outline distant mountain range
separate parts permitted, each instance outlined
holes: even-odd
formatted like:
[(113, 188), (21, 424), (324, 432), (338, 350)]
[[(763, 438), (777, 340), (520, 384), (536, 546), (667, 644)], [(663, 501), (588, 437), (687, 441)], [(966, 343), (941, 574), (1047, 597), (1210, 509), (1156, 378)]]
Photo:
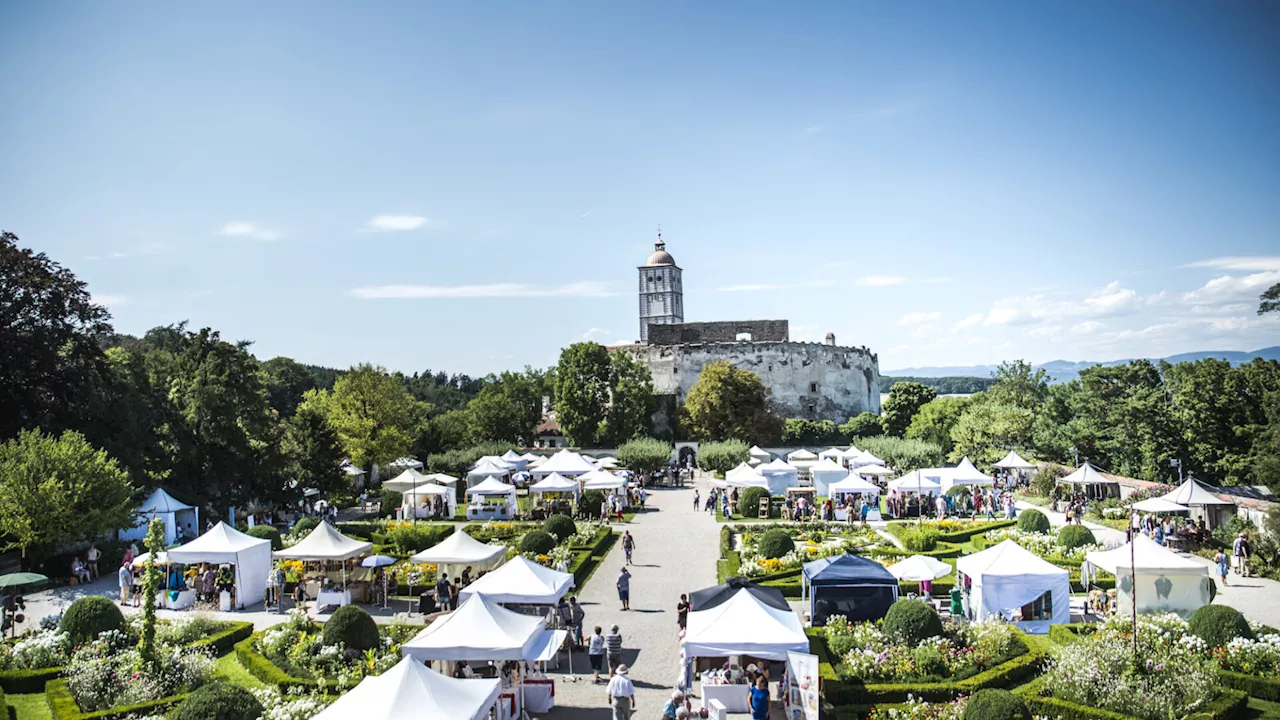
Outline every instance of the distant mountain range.
[[(1151, 360), (1155, 362), (1163, 360), (1173, 364), (1184, 362), (1192, 362), (1208, 358), (1227, 360), (1234, 365), (1244, 364), (1256, 358), (1267, 360), (1280, 360), (1280, 346), (1274, 346), (1250, 352), (1236, 351), (1208, 351), (1184, 353)], [(934, 378), (943, 377), (989, 377), (996, 369), (997, 365), (976, 365), (972, 366), (916, 367), (881, 371), (882, 376), (905, 376)], [(1132, 358), (1107, 361), (1085, 361), (1077, 362), (1060, 360), (1034, 365), (1033, 369), (1044, 369), (1055, 382), (1065, 382), (1076, 378), (1081, 370), (1097, 365), (1112, 366), (1131, 362)]]

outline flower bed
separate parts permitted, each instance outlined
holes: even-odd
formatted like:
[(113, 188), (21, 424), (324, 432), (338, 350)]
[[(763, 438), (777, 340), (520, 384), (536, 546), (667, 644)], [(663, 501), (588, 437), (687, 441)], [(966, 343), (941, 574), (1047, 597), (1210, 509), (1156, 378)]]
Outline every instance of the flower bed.
[(851, 532), (847, 526), (835, 522), (815, 527), (815, 523), (801, 524), (780, 524), (769, 524), (767, 531), (783, 530), (796, 544), (796, 548), (779, 558), (765, 558), (758, 555), (758, 538), (755, 532), (761, 528), (741, 525), (731, 527), (729, 543), (736, 535), (739, 560), (739, 574), (752, 579), (769, 578), (775, 580), (793, 576), (798, 577), (800, 570), (805, 563), (825, 557), (847, 553), (864, 554), (877, 547), (887, 544), (885, 540), (869, 529), (857, 529)]
[(1026, 651), (1012, 625), (993, 621), (974, 623), (947, 622), (942, 635), (929, 638), (913, 646), (896, 642), (882, 632), (882, 621), (850, 623), (842, 617), (834, 616), (823, 629), (829, 650), (838, 661), (837, 672), (842, 675), (859, 678), (865, 682), (929, 682), (964, 679)]
[(321, 625), (314, 623), (303, 613), (291, 613), (289, 620), (251, 639), (253, 650), (292, 678), (311, 680), (317, 685), (331, 678), (340, 688), (352, 687), (367, 675), (379, 675), (400, 661), (400, 646), (422, 628), (403, 625), (377, 625), (381, 645), (377, 648), (361, 651), (346, 648), (341, 644), (328, 644), (324, 639)]
[(1069, 548), (1059, 545), (1056, 535), (1025, 532), (1015, 528), (1007, 528), (988, 533), (985, 537), (985, 544), (990, 547), (1008, 538), (1034, 554), (1051, 563), (1069, 569), (1078, 569), (1084, 560), (1087, 553), (1105, 550), (1105, 546), (1098, 544), (1092, 544)]
[(915, 522), (905, 520), (890, 522), (886, 528), (888, 532), (903, 540), (913, 532), (927, 531), (933, 534), (937, 542), (957, 544), (966, 542), (975, 536), (1016, 525), (1016, 520), (991, 520), (987, 521), (944, 519)]

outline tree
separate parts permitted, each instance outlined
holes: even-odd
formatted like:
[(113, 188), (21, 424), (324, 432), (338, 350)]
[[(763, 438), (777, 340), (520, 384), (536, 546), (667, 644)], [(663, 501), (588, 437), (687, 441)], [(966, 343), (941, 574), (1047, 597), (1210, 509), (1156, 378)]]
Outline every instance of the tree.
[(747, 444), (739, 440), (726, 440), (728, 441), (701, 443), (698, 449), (697, 462), (699, 468), (722, 475), (741, 464), (750, 460), (750, 449)]
[(306, 366), (286, 357), (276, 357), (261, 364), (269, 402), (283, 420), (292, 417), (306, 392), (317, 387), (315, 375)]
[(885, 466), (895, 469), (902, 474), (921, 468), (939, 467), (945, 459), (941, 448), (936, 444), (920, 440), (898, 438), (889, 436), (864, 437), (859, 443), (860, 447), (884, 461)]
[(899, 382), (892, 387), (883, 405), (882, 423), (886, 435), (903, 437), (912, 420), (920, 408), (937, 397), (936, 391), (922, 384), (914, 382)]
[(428, 407), (410, 395), (403, 385), (380, 368), (364, 364), (354, 367), (338, 379), (331, 391), (313, 390), (307, 393), (300, 408), (310, 405), (322, 413), (337, 432), (347, 457), (359, 467), (367, 468), (375, 464), (385, 464), (408, 454), (423, 424)]
[(997, 461), (1013, 447), (1028, 447), (1032, 438), (1032, 431), (1035, 415), (1032, 410), (1014, 405), (986, 400), (973, 404), (966, 410), (952, 429), (953, 448), (950, 454), (951, 461), (958, 461), (964, 456), (969, 457), (975, 464), (986, 465)]
[(1280, 283), (1276, 283), (1261, 294), (1258, 314), (1262, 315), (1267, 313), (1280, 311)]
[[(1168, 385), (1173, 417), (1186, 450), (1185, 469), (1212, 483), (1225, 485), (1254, 484), (1251, 457), (1255, 443), (1269, 427), (1266, 401), (1280, 386), (1280, 363), (1259, 359), (1234, 369), (1228, 362), (1210, 358), (1191, 363), (1165, 364), (1161, 368)], [(1273, 478), (1258, 478), (1257, 484), (1273, 482)]]
[(169, 476), (173, 461), (172, 427), (180, 421), (168, 397), (167, 375), (162, 383), (151, 354), (141, 343), (107, 350), (103, 381), (96, 390), (84, 414), (80, 430), (91, 444), (104, 450), (126, 470), (133, 485), (143, 491), (148, 491), (159, 485)]
[(501, 375), (488, 377), (484, 386), (469, 404), (472, 435), (479, 438), (514, 441), (522, 445), (531, 445), (536, 436), (536, 430), (542, 415), (542, 395), (539, 384), (528, 372), (523, 374), (504, 371)]
[(94, 304), (84, 282), (45, 255), (18, 247), (16, 234), (0, 232), (0, 440), (13, 437), (22, 429), (40, 427), (52, 432), (74, 427), (103, 373), (104, 359), (101, 344), (110, 336), (109, 314), (103, 307)]
[(571, 444), (584, 447), (598, 446), (601, 426), (607, 418), (610, 393), (611, 361), (608, 351), (601, 344), (590, 342), (578, 342), (562, 350), (556, 371), (554, 385), (555, 404), (557, 420)]
[(606, 414), (605, 427), (601, 430), (602, 441), (609, 445), (621, 445), (634, 438), (642, 437), (651, 430), (651, 417), (656, 407), (650, 370), (629, 353), (620, 351), (611, 354), (609, 388), (610, 401)]
[(315, 406), (303, 406), (286, 422), (285, 453), (289, 460), (290, 474), (297, 483), (297, 489), (314, 488), (326, 496), (348, 490), (350, 482), (342, 466), (345, 457), (338, 434), (332, 427), (324, 414)]
[(621, 445), (617, 451), (617, 460), (625, 467), (641, 475), (650, 473), (662, 469), (672, 460), (673, 445), (653, 438), (636, 438)]
[(17, 437), (0, 445), (0, 526), (3, 530), (3, 549), (51, 548), (62, 544), (99, 538), (107, 533), (133, 524), (133, 489), (124, 470), (103, 451), (93, 447), (77, 432), (67, 431), (58, 436), (36, 430), (21, 431)]
[(883, 434), (883, 426), (880, 417), (870, 411), (865, 411), (840, 425), (838, 429), (841, 437), (854, 440)]
[(1007, 404), (1026, 409), (1035, 409), (1044, 401), (1048, 393), (1048, 375), (1044, 369), (1034, 370), (1026, 361), (1003, 362), (991, 375), (995, 381), (991, 388), (983, 393), (984, 397), (998, 404)]
[(476, 440), (472, 433), (473, 424), (471, 411), (465, 407), (436, 415), (423, 423), (421, 432), (412, 449), (413, 456), (421, 458), (450, 450), (461, 449), (473, 444)]
[(757, 375), (747, 370), (733, 368), (728, 361), (717, 361), (705, 365), (698, 379), (690, 389), (681, 412), (681, 428), (693, 440), (716, 440), (737, 439), (750, 444), (771, 444), (779, 439), (781, 432), (781, 420), (770, 412), (768, 405), (768, 390)]
[[(1112, 367), (1096, 366), (1080, 371), (1079, 378), (1052, 392), (1046, 405), (1051, 412), (1060, 395), (1067, 407), (1069, 418), (1064, 425), (1065, 436), (1080, 457), (1119, 474), (1155, 481), (1166, 482), (1176, 479), (1178, 473), (1169, 461), (1178, 457), (1180, 442), (1175, 432), (1165, 385), (1159, 369), (1148, 360), (1138, 360)], [(1043, 437), (1038, 433), (1036, 443), (1044, 443)]]
[(800, 418), (789, 418), (783, 421), (782, 442), (786, 446), (807, 445), (828, 445), (842, 442), (844, 436), (834, 422), (830, 420), (817, 421)]
[(906, 438), (926, 441), (939, 445), (945, 454), (949, 454), (953, 448), (951, 431), (971, 402), (968, 397), (939, 397), (923, 405), (912, 420), (905, 433)]

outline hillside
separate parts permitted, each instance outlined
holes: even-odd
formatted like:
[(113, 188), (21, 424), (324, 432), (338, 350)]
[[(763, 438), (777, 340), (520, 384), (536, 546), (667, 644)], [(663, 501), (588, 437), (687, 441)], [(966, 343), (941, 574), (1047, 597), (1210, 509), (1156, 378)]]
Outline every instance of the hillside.
[[(975, 365), (969, 366), (913, 367), (881, 371), (882, 375), (900, 379), (904, 377), (921, 378), (988, 378), (996, 370), (997, 365)], [(1173, 364), (1215, 358), (1229, 361), (1234, 365), (1244, 364), (1256, 358), (1267, 360), (1280, 360), (1280, 346), (1273, 346), (1250, 352), (1236, 351), (1206, 351), (1183, 353), (1162, 358), (1153, 358), (1154, 363), (1162, 360)], [(1035, 365), (1034, 369), (1044, 369), (1054, 381), (1063, 382), (1076, 378), (1081, 370), (1096, 365), (1112, 366), (1130, 362), (1132, 358), (1104, 361), (1077, 361), (1057, 360)]]

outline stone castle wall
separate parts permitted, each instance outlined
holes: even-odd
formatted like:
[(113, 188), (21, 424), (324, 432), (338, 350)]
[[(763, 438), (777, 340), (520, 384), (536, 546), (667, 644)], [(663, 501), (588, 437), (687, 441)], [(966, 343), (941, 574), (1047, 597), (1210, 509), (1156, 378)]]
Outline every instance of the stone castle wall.
[(789, 340), (789, 322), (785, 320), (751, 320), (747, 321), (697, 322), (660, 325), (650, 325), (648, 332), (648, 343), (655, 345), (674, 345), (696, 343), (731, 343), (739, 341), (739, 335), (746, 333), (751, 337), (745, 339), (755, 342), (785, 342)]
[(832, 420), (842, 422), (865, 411), (880, 413), (879, 373), (877, 356), (866, 348), (841, 347), (814, 343), (751, 341), (622, 346), (616, 349), (630, 352), (647, 365), (652, 375), (655, 394), (673, 396), (681, 403), (707, 363), (728, 360), (734, 367), (755, 372), (771, 392), (771, 399), (785, 417)]

